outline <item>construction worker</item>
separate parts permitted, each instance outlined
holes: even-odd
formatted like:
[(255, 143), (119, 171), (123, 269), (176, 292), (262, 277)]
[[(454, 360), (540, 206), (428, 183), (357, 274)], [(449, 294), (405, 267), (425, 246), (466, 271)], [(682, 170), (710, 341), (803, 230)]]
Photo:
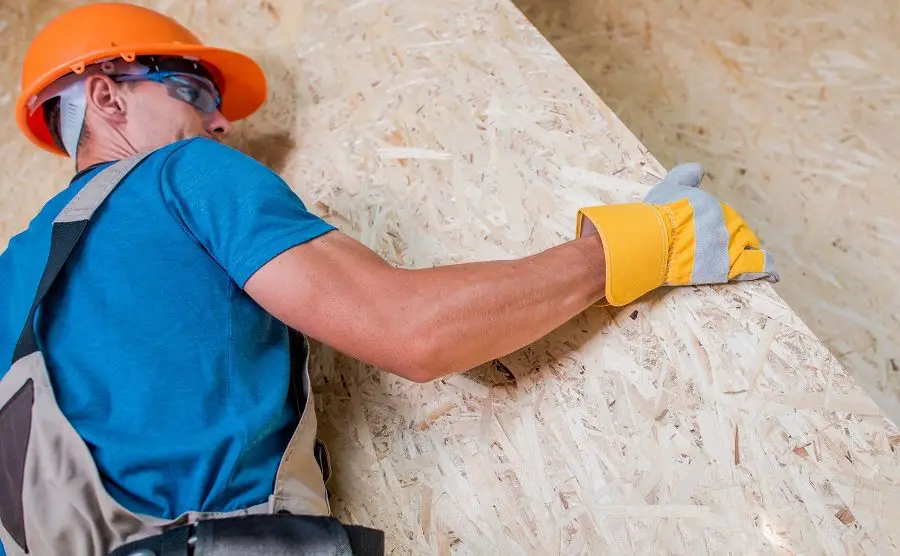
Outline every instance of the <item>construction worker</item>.
[(46, 205), (0, 257), (0, 358), (12, 365), (0, 367), (0, 539), (6, 554), (342, 554), (383, 552), (381, 532), (340, 523), (331, 516), (323, 476), (328, 473), (327, 454), (315, 438), (315, 416), (306, 368), (306, 335), (409, 380), (423, 382), (468, 369), (531, 343), (597, 302), (621, 306), (662, 285), (707, 284), (778, 276), (754, 234), (735, 211), (698, 188), (703, 168), (695, 164), (678, 166), (641, 203), (588, 207), (578, 213), (574, 240), (528, 258), (411, 270), (397, 269), (311, 213), (276, 173), (221, 143), (234, 121), (249, 116), (265, 101), (266, 89), (263, 71), (245, 55), (203, 45), (190, 31), (156, 11), (125, 4), (93, 4), (64, 13), (41, 30), (27, 49), (16, 116), (23, 133), (39, 147), (74, 160), (77, 172), (68, 186)]

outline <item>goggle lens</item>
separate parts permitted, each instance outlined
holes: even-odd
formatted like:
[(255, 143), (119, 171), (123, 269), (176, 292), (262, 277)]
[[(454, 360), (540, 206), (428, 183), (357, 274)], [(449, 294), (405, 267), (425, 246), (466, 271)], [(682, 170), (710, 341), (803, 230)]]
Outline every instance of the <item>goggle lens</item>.
[(183, 74), (174, 74), (162, 78), (162, 82), (166, 87), (171, 96), (192, 105), (203, 113), (213, 113), (221, 104), (220, 96), (214, 85), (204, 78)]
[(221, 106), (221, 98), (217, 88), (210, 80), (200, 76), (184, 73), (161, 72), (141, 75), (116, 76), (115, 81), (137, 81), (146, 80), (156, 82), (164, 85), (169, 95), (193, 106), (200, 111), (207, 114), (212, 113)]

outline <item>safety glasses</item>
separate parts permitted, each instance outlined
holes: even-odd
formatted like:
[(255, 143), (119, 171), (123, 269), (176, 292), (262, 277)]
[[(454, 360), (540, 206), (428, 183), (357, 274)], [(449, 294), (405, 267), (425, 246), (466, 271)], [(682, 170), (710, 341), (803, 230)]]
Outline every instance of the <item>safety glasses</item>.
[(169, 96), (190, 104), (200, 111), (207, 114), (212, 113), (221, 106), (221, 96), (214, 83), (209, 79), (193, 74), (178, 72), (156, 72), (140, 75), (121, 75), (112, 78), (118, 82), (151, 81), (162, 84), (166, 87)]

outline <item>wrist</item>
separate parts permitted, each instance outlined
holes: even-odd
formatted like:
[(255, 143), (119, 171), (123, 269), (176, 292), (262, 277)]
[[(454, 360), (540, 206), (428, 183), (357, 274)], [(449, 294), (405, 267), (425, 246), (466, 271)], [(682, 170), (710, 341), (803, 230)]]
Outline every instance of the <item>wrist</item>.
[(595, 231), (594, 235), (586, 235), (576, 239), (572, 243), (578, 251), (579, 260), (586, 264), (585, 275), (589, 290), (588, 295), (590, 304), (594, 304), (605, 297), (606, 283), (606, 258), (602, 239)]
[(605, 266), (605, 295), (607, 303), (614, 306), (623, 306), (662, 285), (666, 277), (671, 240), (666, 220), (658, 207), (644, 203), (630, 203), (582, 208), (578, 215), (577, 230), (578, 235), (585, 233), (587, 221), (592, 223), (602, 243)]

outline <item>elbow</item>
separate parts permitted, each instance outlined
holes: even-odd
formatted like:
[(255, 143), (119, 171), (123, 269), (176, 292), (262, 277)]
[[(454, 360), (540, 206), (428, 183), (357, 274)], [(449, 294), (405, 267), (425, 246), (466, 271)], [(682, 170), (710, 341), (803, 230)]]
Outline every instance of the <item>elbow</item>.
[(439, 378), (440, 375), (429, 369), (416, 366), (418, 367), (408, 367), (398, 373), (406, 379), (418, 384), (425, 384)]
[(402, 335), (403, 340), (398, 343), (398, 348), (403, 354), (395, 373), (413, 382), (422, 384), (436, 380), (456, 372), (453, 364), (448, 357), (449, 350), (434, 338), (438, 336), (426, 330), (414, 329), (407, 334)]
[[(391, 332), (387, 335), (391, 342), (390, 364), (385, 368), (394, 373), (415, 383), (425, 383), (433, 381), (458, 371), (457, 351), (447, 347), (454, 344), (453, 339), (449, 338), (447, 327), (442, 324), (442, 313), (433, 300), (434, 295), (425, 290), (427, 295), (416, 295), (424, 289), (414, 283), (404, 282), (406, 294), (403, 304), (391, 303), (382, 314), (386, 316), (380, 329)], [(413, 275), (407, 271), (406, 278)]]
[(417, 347), (410, 350), (417, 353), (408, 353), (399, 367), (394, 371), (399, 375), (413, 382), (422, 384), (436, 380), (452, 373), (448, 365), (441, 364), (440, 360), (430, 350)]

